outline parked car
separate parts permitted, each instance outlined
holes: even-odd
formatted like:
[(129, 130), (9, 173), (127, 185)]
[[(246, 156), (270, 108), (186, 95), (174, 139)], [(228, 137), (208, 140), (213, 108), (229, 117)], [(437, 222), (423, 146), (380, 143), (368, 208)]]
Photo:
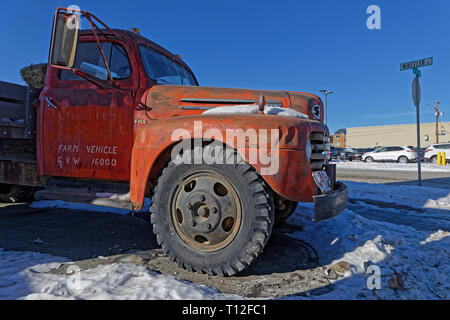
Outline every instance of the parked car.
[(335, 148), (335, 149), (337, 153), (336, 159), (339, 160), (345, 160), (347, 158), (346, 155), (346, 148)]
[[(421, 161), (424, 161), (425, 149), (426, 148), (419, 148), (420, 158), (421, 156)], [(417, 147), (409, 146), (407, 146), (411, 149), (412, 149), (417, 152), (418, 147), (417, 149)]]
[(437, 163), (437, 153), (440, 152), (445, 152), (445, 155), (446, 161), (450, 161), (450, 142), (446, 142), (448, 143), (443, 143), (433, 144), (427, 147), (425, 151), (425, 155), (424, 157), (425, 161), (429, 161), (433, 163)]
[(371, 152), (363, 153), (362, 160), (366, 162), (372, 162), (376, 161), (383, 162), (395, 162), (404, 163), (417, 161), (417, 152), (413, 149), (407, 146), (393, 146), (389, 147), (382, 147), (375, 150)]
[(336, 148), (331, 146), (329, 151), (324, 151), (324, 153), (328, 154), (328, 159), (331, 160), (336, 160), (338, 155), (338, 152), (337, 154)]
[(364, 154), (365, 153), (374, 151), (376, 149), (370, 148), (365, 148), (367, 149), (361, 148), (357, 148), (359, 149), (352, 149), (353, 151), (348, 154), (348, 160), (351, 161), (361, 161)]

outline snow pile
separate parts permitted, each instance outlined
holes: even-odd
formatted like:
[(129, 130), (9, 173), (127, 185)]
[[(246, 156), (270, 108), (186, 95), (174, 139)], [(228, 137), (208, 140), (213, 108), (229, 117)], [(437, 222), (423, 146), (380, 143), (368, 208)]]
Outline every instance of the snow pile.
[(113, 200), (122, 201), (131, 201), (130, 198), (130, 193), (124, 194), (106, 193), (96, 193), (96, 197), (103, 198), (108, 198)]
[[(398, 163), (369, 163), (358, 161), (340, 161), (332, 163), (336, 163), (337, 168), (348, 169), (374, 170), (383, 170), (406, 171), (417, 171), (418, 163), (404, 163), (406, 164)], [(442, 166), (437, 166), (436, 164), (428, 163), (422, 163), (421, 165), (422, 171), (431, 172), (450, 172), (450, 165)]]
[[(230, 106), (216, 107), (211, 109), (204, 112), (203, 111), (203, 115), (220, 115), (224, 114), (228, 115), (245, 114), (259, 114), (259, 105), (236, 105), (234, 106)], [(293, 109), (276, 107), (269, 107), (265, 106), (264, 114), (269, 115), (274, 115), (290, 117), (309, 119), (310, 118), (306, 115)]]
[(241, 297), (233, 295), (224, 295), (215, 290), (203, 285), (194, 284), (171, 277), (158, 274), (149, 270), (145, 267), (129, 264), (118, 264), (102, 265), (90, 270), (80, 271), (74, 264), (70, 266), (66, 274), (61, 275), (54, 272), (66, 259), (36, 253), (11, 251), (5, 252), (0, 249), (0, 263), (2, 267), (0, 271), (0, 299), (81, 299), (104, 300), (154, 300), (158, 299), (171, 300), (237, 299)]
[[(113, 213), (123, 215), (129, 215), (132, 211), (128, 209), (115, 208), (111, 207), (91, 204), (75, 203), (58, 200), (42, 200), (40, 201), (36, 201), (31, 204), (29, 208), (53, 208), (75, 210), (79, 210), (93, 212)], [(129, 194), (122, 195), (120, 194), (114, 194), (106, 193), (102, 194), (98, 193), (97, 196), (106, 197), (113, 200), (120, 201), (129, 201)], [(145, 198), (143, 207), (141, 211), (144, 212), (148, 212), (150, 208), (151, 202), (149, 198)]]
[(33, 202), (30, 206), (30, 208), (54, 208), (74, 210), (80, 210), (94, 212), (101, 212), (114, 213), (124, 215), (128, 215), (131, 211), (126, 209), (122, 209), (109, 207), (98, 206), (94, 205), (78, 203), (67, 202), (59, 200), (44, 200), (40, 201)]

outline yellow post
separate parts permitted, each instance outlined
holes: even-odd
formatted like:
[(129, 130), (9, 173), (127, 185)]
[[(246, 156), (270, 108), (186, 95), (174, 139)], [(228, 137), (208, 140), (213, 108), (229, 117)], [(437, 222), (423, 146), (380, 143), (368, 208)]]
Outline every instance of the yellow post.
[(445, 152), (442, 152), (442, 165), (445, 166), (446, 164), (446, 156)]
[(437, 165), (440, 166), (441, 164), (441, 152), (438, 152), (437, 155)]

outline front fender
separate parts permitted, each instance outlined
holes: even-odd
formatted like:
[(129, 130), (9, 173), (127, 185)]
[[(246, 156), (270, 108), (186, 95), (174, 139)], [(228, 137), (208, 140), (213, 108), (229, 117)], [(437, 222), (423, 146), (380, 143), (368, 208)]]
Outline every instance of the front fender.
[[(283, 197), (289, 200), (311, 202), (313, 196), (319, 193), (313, 181), (312, 174), (305, 152), (306, 142), (311, 131), (323, 130), (323, 125), (317, 122), (303, 119), (262, 115), (216, 115), (204, 116), (198, 116), (173, 117), (153, 121), (136, 130), (136, 137), (132, 152), (131, 166), (130, 195), (134, 210), (141, 210), (147, 189), (152, 188), (162, 170), (170, 160), (172, 147), (184, 139), (195, 139), (210, 138), (221, 142), (235, 149), (247, 163), (251, 164), (273, 190)], [(232, 146), (227, 139), (227, 135), (234, 130), (244, 134), (246, 138), (238, 139)], [(277, 165), (269, 164), (259, 156), (255, 159), (251, 154), (263, 154), (276, 160)], [(276, 135), (278, 142), (274, 148), (271, 143)], [(258, 137), (253, 141), (251, 134), (256, 133)]]

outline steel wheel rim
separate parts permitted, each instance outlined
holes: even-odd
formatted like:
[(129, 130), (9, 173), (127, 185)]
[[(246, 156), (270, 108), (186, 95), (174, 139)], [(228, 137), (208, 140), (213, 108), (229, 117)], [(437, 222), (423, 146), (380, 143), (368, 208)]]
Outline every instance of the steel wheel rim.
[(242, 207), (237, 192), (231, 183), (223, 176), (211, 171), (203, 171), (189, 175), (183, 179), (174, 190), (170, 205), (171, 213), (171, 220), (179, 237), (189, 246), (197, 250), (204, 252), (212, 252), (221, 250), (230, 244), (235, 238), (240, 228), (242, 219)]

